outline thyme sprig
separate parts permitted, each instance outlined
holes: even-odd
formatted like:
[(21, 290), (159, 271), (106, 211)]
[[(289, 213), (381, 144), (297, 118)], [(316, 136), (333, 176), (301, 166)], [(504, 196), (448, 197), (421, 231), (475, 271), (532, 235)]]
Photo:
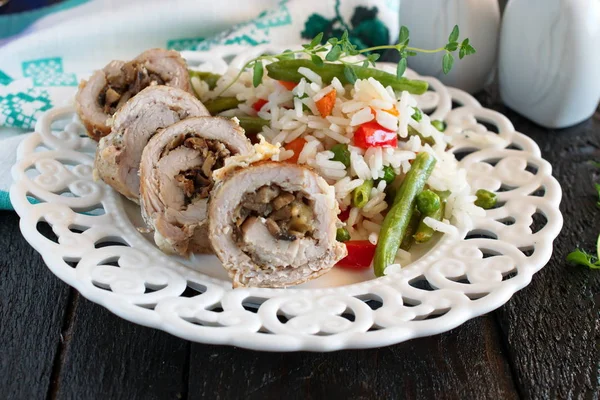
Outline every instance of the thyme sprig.
[[(397, 67), (396, 74), (400, 79), (407, 68), (407, 58), (422, 53), (429, 54), (445, 52), (442, 62), (442, 69), (444, 74), (448, 74), (454, 65), (454, 53), (458, 52), (459, 60), (466, 56), (477, 53), (475, 49), (469, 42), (468, 38), (459, 41), (459, 28), (455, 25), (449, 36), (448, 41), (443, 47), (432, 49), (425, 49), (409, 46), (410, 38), (409, 30), (405, 25), (399, 29), (398, 44), (384, 45), (360, 49), (350, 41), (347, 29), (340, 38), (332, 37), (323, 43), (323, 32), (318, 34), (307, 44), (302, 44), (302, 49), (294, 50), (286, 50), (279, 54), (265, 54), (248, 61), (230, 83), (220, 91), (219, 96), (231, 87), (241, 76), (244, 71), (251, 69), (253, 73), (253, 86), (257, 87), (262, 81), (264, 74), (264, 68), (263, 61), (269, 61), (273, 62), (292, 59), (301, 54), (307, 55), (316, 66), (323, 66), (325, 62), (338, 62), (344, 65), (343, 74), (350, 83), (354, 83), (357, 79), (356, 73), (352, 67), (359, 65), (363, 67), (375, 66), (380, 55), (374, 51), (385, 50), (397, 50), (400, 56), (400, 60)], [(356, 60), (352, 58), (363, 54), (365, 58), (361, 60)]]

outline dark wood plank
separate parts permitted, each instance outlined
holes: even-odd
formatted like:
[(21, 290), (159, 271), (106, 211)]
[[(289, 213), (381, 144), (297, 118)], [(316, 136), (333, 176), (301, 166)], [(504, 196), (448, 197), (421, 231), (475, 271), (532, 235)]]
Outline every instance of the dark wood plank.
[[(0, 313), (0, 397), (14, 399), (44, 398), (50, 384), (54, 362), (59, 345), (63, 323), (69, 292), (69, 288), (55, 277), (47, 268), (39, 255), (25, 240), (21, 235), (18, 226), (19, 217), (13, 212), (0, 212)], [(52, 231), (47, 225), (43, 230), (44, 235), (50, 235)]]
[(64, 362), (59, 373), (58, 383), (52, 396), (59, 399), (166, 399), (186, 398), (188, 365), (189, 343), (163, 332), (133, 324), (114, 315), (104, 308), (78, 296), (74, 307), (73, 318), (65, 346)]
[(338, 398), (360, 399), (377, 398), (434, 398), (438, 399), (453, 398), (495, 398), (512, 399), (518, 397), (512, 382), (509, 367), (504, 358), (493, 317), (487, 316), (473, 320), (450, 332), (432, 337), (418, 339), (397, 345), (379, 349), (343, 351), (332, 353), (263, 353), (236, 348), (209, 346), (196, 344), (192, 345), (190, 372), (189, 399), (213, 398), (218, 399), (267, 399), (271, 398), (310, 399), (328, 398), (333, 394)]
[(497, 312), (509, 350), (512, 366), (516, 374), (518, 388), (525, 398), (600, 398), (600, 271), (593, 271), (580, 267), (568, 265), (565, 260), (567, 254), (578, 246), (593, 251), (600, 228), (600, 209), (596, 208), (597, 195), (593, 187), (593, 182), (600, 182), (600, 171), (589, 164), (589, 160), (600, 160), (600, 121), (594, 119), (567, 130), (549, 131), (530, 122), (501, 106), (496, 107), (511, 119), (519, 131), (526, 133), (540, 144), (544, 158), (552, 163), (555, 177), (559, 180), (563, 189), (563, 199), (561, 207), (565, 221), (563, 229), (555, 244), (553, 257), (547, 266), (533, 278), (533, 282)]

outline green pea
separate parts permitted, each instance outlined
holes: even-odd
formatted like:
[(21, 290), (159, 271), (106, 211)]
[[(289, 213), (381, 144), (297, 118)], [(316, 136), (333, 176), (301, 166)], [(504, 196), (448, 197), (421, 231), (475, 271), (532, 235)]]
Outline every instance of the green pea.
[(414, 241), (419, 244), (428, 242), (432, 238), (435, 233), (435, 231), (424, 222), (425, 217), (429, 217), (437, 221), (441, 221), (444, 213), (444, 204), (442, 204), (440, 208), (439, 208), (431, 214), (426, 216), (422, 216), (417, 228), (413, 236)]
[(431, 215), (435, 212), (440, 209), (441, 205), (440, 197), (432, 191), (427, 188), (417, 195), (416, 204), (418, 209), (423, 215), (427, 216)]
[(371, 190), (373, 187), (373, 180), (365, 180), (363, 184), (355, 189), (354, 188), (352, 201), (354, 207), (361, 208), (365, 206), (368, 202), (370, 197)]
[(445, 131), (447, 126), (446, 126), (445, 122), (444, 122), (440, 120), (433, 120), (432, 122), (431, 120), (431, 125), (438, 130), (438, 131), (443, 132)]
[(333, 161), (337, 161), (341, 162), (348, 168), (350, 165), (350, 152), (347, 144), (340, 144), (342, 143), (334, 145), (331, 149), (331, 150), (334, 154)]
[(490, 209), (495, 207), (497, 203), (497, 198), (496, 194), (487, 190), (483, 189), (479, 189), (476, 193), (477, 199), (474, 204), (484, 209)]
[(419, 108), (415, 107), (413, 107), (414, 111), (415, 111), (412, 116), (412, 120), (413, 119), (418, 122), (420, 122), (422, 119), (422, 112)]
[(393, 168), (394, 167), (389, 166), (384, 166), (383, 169), (384, 175), (382, 179), (389, 185), (390, 184), (395, 181), (396, 175), (396, 174)]
[(336, 232), (336, 240), (340, 242), (345, 242), (350, 240), (350, 235), (347, 229), (343, 228), (338, 228)]

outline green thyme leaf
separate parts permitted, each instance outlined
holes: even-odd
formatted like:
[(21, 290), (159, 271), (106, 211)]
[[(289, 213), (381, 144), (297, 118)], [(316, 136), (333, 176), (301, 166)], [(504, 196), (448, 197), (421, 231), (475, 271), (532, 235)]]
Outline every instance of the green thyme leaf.
[(358, 78), (357, 77), (356, 73), (352, 67), (352, 66), (349, 65), (347, 63), (344, 67), (344, 75), (346, 79), (347, 79), (349, 83), (354, 84)]
[(596, 183), (595, 186), (596, 190), (598, 193), (599, 201), (598, 199), (597, 206), (600, 207), (600, 184)]
[(410, 50), (406, 52), (406, 55), (409, 56), (416, 56), (417, 54), (417, 52), (415, 51)]
[(590, 164), (595, 167), (598, 168), (600, 168), (600, 162), (596, 161), (590, 161)]
[(367, 57), (370, 62), (374, 64), (380, 57), (380, 54), (376, 53), (372, 53), (374, 54), (371, 54)]
[(253, 71), (253, 85), (254, 87), (258, 87), (262, 81), (264, 73), (263, 65), (261, 61), (256, 61), (254, 62)]
[(398, 43), (402, 45), (407, 45), (409, 41), (409, 30), (406, 26), (402, 25), (399, 32)]
[(450, 35), (449, 36), (448, 42), (450, 43), (457, 42), (459, 37), (459, 29), (458, 25), (455, 25)]
[(472, 46), (470, 44), (466, 46), (465, 47), (465, 55), (471, 55), (476, 53), (476, 49)]
[(466, 53), (466, 48), (464, 47), (460, 47), (459, 54), (459, 59), (461, 59), (461, 60), (465, 57)]
[(312, 55), (311, 58), (312, 62), (318, 67), (320, 67), (324, 65), (324, 63), (321, 57), (315, 54), (316, 55)]
[(447, 53), (444, 55), (442, 63), (443, 69), (444, 74), (448, 74), (452, 68), (454, 62), (454, 58), (451, 53)]
[(452, 52), (457, 50), (458, 48), (458, 42), (450, 42), (452, 43), (448, 43), (445, 47), (445, 49)]
[(325, 33), (321, 32), (315, 36), (310, 43), (309, 48), (313, 48), (320, 44), (323, 38), (324, 34)]
[(295, 58), (295, 56), (289, 48), (282, 53), (274, 57), (277, 59), (280, 60), (290, 60)]
[(339, 45), (335, 45), (331, 49), (327, 54), (325, 58), (328, 61), (337, 61), (340, 57), (342, 53), (342, 49)]
[(399, 78), (401, 78), (406, 70), (407, 66), (407, 60), (406, 58), (402, 58), (398, 63), (396, 72), (396, 76)]

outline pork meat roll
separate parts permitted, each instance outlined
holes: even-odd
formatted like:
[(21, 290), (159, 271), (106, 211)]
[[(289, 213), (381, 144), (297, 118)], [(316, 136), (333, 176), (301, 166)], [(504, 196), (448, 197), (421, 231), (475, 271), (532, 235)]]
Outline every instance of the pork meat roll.
[(336, 241), (337, 215), (339, 211), (332, 186), (310, 169), (294, 164), (271, 162), (262, 162), (234, 171), (216, 184), (209, 203), (209, 236), (214, 250), (232, 279), (234, 287), (244, 286), (263, 287), (283, 287), (299, 284), (319, 276), (330, 270), (335, 263), (347, 255), (346, 245)]
[(189, 117), (209, 116), (209, 113), (201, 102), (192, 95), (180, 89), (166, 86), (150, 86), (142, 91), (128, 102), (115, 114), (113, 128), (109, 135), (101, 139), (96, 153), (95, 168), (96, 175), (119, 192), (133, 201), (139, 202), (139, 178), (138, 173), (142, 152), (151, 137), (160, 130)]
[(131, 98), (145, 88), (151, 85), (165, 85), (191, 92), (191, 87), (186, 62), (177, 52), (160, 49), (151, 49), (141, 54), (130, 62), (113, 61), (101, 70), (95, 72), (88, 81), (82, 81), (76, 97), (77, 111), (79, 116), (86, 128), (89, 136), (96, 140), (110, 133), (110, 118)]
[(199, 117), (187, 119), (170, 126), (154, 136), (144, 149), (140, 166), (140, 182), (142, 214), (148, 225), (154, 229), (154, 238), (156, 243), (164, 252), (183, 255), (191, 253), (202, 253), (211, 251), (208, 235), (207, 212), (207, 201), (213, 186), (212, 171), (223, 167), (225, 159), (233, 155), (248, 155), (253, 151), (253, 147), (238, 124), (228, 119), (220, 117)]

